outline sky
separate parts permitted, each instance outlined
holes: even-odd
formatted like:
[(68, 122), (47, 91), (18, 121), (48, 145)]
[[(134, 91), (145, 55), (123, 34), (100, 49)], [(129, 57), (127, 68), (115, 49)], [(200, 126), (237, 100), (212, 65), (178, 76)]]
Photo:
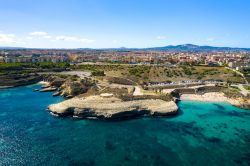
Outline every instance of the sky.
[(121, 47), (136, 48), (156, 47), (169, 45), (190, 44), (218, 46), (241, 47), (250, 48), (250, 0), (0, 0), (0, 46), (39, 48), (117, 48)]

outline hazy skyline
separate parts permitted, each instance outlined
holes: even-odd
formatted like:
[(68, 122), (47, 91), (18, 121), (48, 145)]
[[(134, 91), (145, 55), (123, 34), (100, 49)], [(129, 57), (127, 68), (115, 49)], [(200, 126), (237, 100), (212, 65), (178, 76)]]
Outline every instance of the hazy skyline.
[(111, 0), (37, 0), (0, 0), (0, 46), (28, 47), (33, 48), (111, 48), (120, 47), (141, 48), (159, 46), (183, 44), (190, 43), (200, 45), (226, 46), (235, 47), (246, 47), (250, 48), (250, 18), (250, 1), (246, 0), (150, 0), (129, 0), (123, 1)]

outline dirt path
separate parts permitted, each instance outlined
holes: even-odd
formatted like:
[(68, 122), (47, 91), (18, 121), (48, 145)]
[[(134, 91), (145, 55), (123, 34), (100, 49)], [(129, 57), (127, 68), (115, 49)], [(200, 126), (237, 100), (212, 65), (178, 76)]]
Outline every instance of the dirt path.
[(134, 91), (133, 96), (142, 96), (143, 94), (140, 87), (139, 86), (135, 86), (135, 90)]

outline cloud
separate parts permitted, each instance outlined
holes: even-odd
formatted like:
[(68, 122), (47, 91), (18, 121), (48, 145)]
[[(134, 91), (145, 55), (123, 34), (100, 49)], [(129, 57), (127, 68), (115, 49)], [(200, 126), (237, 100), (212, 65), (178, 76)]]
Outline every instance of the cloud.
[(90, 44), (96, 41), (95, 40), (84, 38), (77, 36), (63, 35), (55, 36), (48, 34), (50, 33), (40, 31), (37, 31), (29, 33), (25, 36), (21, 36), (19, 37), (13, 34), (8, 34), (1, 32), (0, 33), (0, 45), (8, 45), (12, 46), (21, 45), (29, 45), (29, 46), (40, 43), (41, 44), (54, 44), (52, 43), (59, 45), (75, 45), (89, 44)]
[(92, 43), (96, 41), (94, 40), (88, 39), (72, 36), (58, 36), (54, 39), (58, 41), (62, 41), (77, 42), (88, 43)]
[(27, 36), (26, 39), (28, 40), (32, 40), (34, 38), (30, 36)]
[(166, 39), (166, 37), (164, 36), (157, 36), (157, 39), (160, 40)]
[(5, 34), (1, 33), (0, 36), (0, 42), (3, 43), (19, 43), (17, 40), (15, 35), (13, 34)]
[(51, 42), (61, 41), (74, 42), (89, 43), (93, 43), (95, 40), (88, 39), (75, 36), (68, 36), (64, 35), (54, 36), (49, 35), (49, 33), (42, 31), (37, 31), (29, 33), (29, 36), (25, 39), (31, 40), (35, 38), (42, 39), (40, 38), (46, 39), (50, 39)]
[(25, 37), (30, 40), (34, 38), (41, 38), (50, 39), (53, 37), (51, 36), (46, 32), (40, 31), (34, 31), (36, 32), (32, 32), (28, 34), (31, 36)]
[(95, 40), (88, 39), (75, 36), (68, 36), (64, 35), (54, 36), (49, 35), (49, 33), (42, 31), (36, 31), (29, 33), (29, 36), (25, 39), (31, 40), (35, 38), (42, 39), (40, 38), (46, 39), (50, 39), (51, 42), (61, 41), (74, 42), (89, 43), (93, 43)]
[(47, 35), (43, 37), (46, 39), (51, 39), (53, 37), (49, 35)]
[(49, 33), (40, 31), (37, 31), (29, 33), (30, 36), (43, 37), (49, 35), (47, 34)]
[(210, 42), (216, 40), (212, 37), (208, 38), (206, 40)]

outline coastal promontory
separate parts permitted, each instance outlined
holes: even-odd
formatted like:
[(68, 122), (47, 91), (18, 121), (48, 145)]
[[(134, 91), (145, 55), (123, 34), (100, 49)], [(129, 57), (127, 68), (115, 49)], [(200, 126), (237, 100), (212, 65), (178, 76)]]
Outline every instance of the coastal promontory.
[(174, 101), (166, 101), (158, 99), (132, 100), (134, 101), (124, 101), (116, 97), (111, 96), (99, 95), (94, 96), (90, 96), (85, 98), (81, 98), (77, 97), (64, 101), (60, 103), (51, 105), (48, 107), (49, 111), (56, 115), (63, 116), (72, 116), (82, 118), (112, 119), (115, 120), (128, 119), (133, 117), (146, 116), (163, 116), (177, 114), (178, 108)]

